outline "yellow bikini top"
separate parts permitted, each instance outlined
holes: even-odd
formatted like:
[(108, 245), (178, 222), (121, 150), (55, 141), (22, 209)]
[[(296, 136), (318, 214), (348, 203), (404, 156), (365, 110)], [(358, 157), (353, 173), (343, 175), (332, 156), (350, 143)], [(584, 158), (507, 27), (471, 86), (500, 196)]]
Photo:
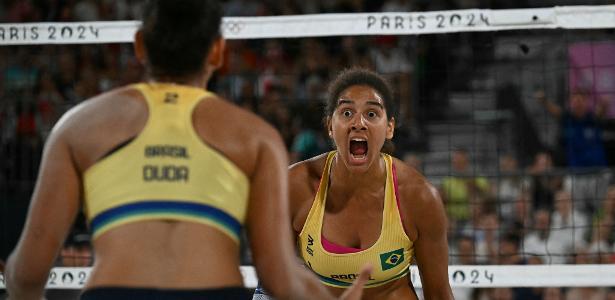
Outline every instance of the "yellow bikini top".
[[(352, 251), (348, 247), (338, 246), (326, 241), (322, 235), (322, 228), (330, 170), (337, 151), (333, 151), (328, 154), (318, 190), (303, 228), (298, 239), (300, 254), (306, 265), (315, 272), (323, 283), (330, 286), (344, 288), (350, 286), (364, 264), (371, 263), (373, 270), (366, 287), (376, 287), (398, 279), (406, 275), (413, 255), (413, 243), (405, 233), (399, 211), (396, 190), (396, 177), (392, 159), (388, 154), (381, 154), (386, 163), (387, 173), (383, 214), (383, 220), (380, 235), (375, 244), (366, 249), (356, 249)], [(330, 251), (342, 252), (344, 253), (334, 253)]]
[(225, 156), (203, 142), (194, 130), (192, 120), (193, 110), (200, 101), (205, 101), (214, 94), (202, 89), (181, 85), (158, 83), (143, 83), (131, 86), (144, 94), (149, 112), (149, 117), (141, 133), (135, 138), (99, 161), (87, 170), (84, 175), (85, 207), (94, 239), (111, 229), (125, 224), (145, 220), (163, 219), (196, 222), (216, 227), (238, 243), (240, 230), (245, 219), (249, 189), (249, 181), (245, 174)]

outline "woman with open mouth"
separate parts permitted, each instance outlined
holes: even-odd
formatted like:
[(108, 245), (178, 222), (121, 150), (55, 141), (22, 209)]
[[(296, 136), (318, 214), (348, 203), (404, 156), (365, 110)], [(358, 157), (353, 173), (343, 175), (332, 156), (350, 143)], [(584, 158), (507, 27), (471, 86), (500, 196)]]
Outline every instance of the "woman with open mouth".
[(442, 202), (435, 188), (418, 172), (398, 159), (383, 152), (383, 146), (394, 137), (396, 106), (391, 89), (384, 78), (369, 70), (354, 68), (343, 71), (330, 85), (325, 115), (327, 130), (337, 149), (290, 166), (290, 199), (292, 223), (296, 236), (299, 253), (304, 262), (334, 294), (340, 295), (358, 275), (362, 266), (369, 264), (374, 268), (364, 291), (363, 299), (418, 299), (408, 275), (409, 265), (415, 259), (420, 271), (425, 299), (453, 299), (448, 280), (448, 248), (446, 234), (446, 218)]

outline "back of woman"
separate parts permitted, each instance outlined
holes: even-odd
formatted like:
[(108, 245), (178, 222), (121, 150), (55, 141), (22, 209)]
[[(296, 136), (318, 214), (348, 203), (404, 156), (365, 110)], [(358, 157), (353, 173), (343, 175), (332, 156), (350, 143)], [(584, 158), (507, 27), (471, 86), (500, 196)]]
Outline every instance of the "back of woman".
[[(211, 76), (224, 62), (225, 43), (220, 33), (222, 11), (218, 0), (150, 0), (144, 7), (143, 24), (135, 36), (135, 54), (148, 70), (149, 81), (118, 89), (88, 100), (66, 113), (54, 128), (47, 141), (27, 222), (18, 245), (8, 261), (5, 275), (9, 294), (15, 299), (39, 299), (43, 296), (46, 279), (61, 246), (79, 210), (84, 208), (93, 239), (96, 261), (81, 299), (248, 299), (239, 270), (239, 235), (246, 228), (258, 277), (278, 299), (332, 299), (333, 295), (319, 285), (315, 276), (295, 263), (288, 213), (287, 153), (280, 135), (272, 127), (252, 113), (236, 108), (205, 89)], [(345, 293), (348, 299), (358, 299), (370, 271), (367, 267), (360, 274), (356, 284)]]
[[(68, 122), (73, 123), (66, 136), (70, 140), (78, 169), (82, 170), (84, 202), (93, 236), (97, 263), (91, 277), (90, 286), (121, 285), (176, 287), (215, 286), (242, 285), (241, 277), (237, 269), (226, 267), (238, 265), (239, 231), (245, 220), (249, 185), (247, 177), (255, 166), (246, 160), (256, 152), (250, 149), (249, 137), (241, 136), (240, 130), (217, 116), (246, 118), (241, 111), (216, 98), (213, 94), (184, 86), (155, 83), (148, 83), (128, 87), (99, 97), (76, 111)], [(130, 103), (134, 107), (117, 111), (120, 103)], [(240, 149), (239, 143), (245, 147), (243, 153), (234, 153), (232, 149)], [(166, 103), (168, 95), (174, 95), (173, 103)], [(83, 141), (84, 135), (97, 137)], [(112, 126), (96, 126), (96, 124), (115, 124)]]

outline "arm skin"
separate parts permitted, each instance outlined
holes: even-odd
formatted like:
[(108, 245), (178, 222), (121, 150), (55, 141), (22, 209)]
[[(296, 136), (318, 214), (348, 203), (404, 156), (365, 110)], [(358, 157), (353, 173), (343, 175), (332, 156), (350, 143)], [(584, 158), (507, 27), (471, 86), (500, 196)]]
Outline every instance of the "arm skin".
[[(416, 232), (416, 238), (414, 242), (414, 252), (421, 277), (425, 299), (436, 300), (443, 300), (454, 299), (449, 283), (448, 265), (447, 220), (442, 201), (436, 189), (420, 175), (406, 166), (400, 161), (396, 164), (401, 171), (399, 190), (401, 198), (405, 219), (403, 224), (414, 224)], [(413, 231), (406, 225), (408, 232)]]
[[(249, 239), (250, 239), (258, 277), (265, 289), (277, 299), (335, 299), (324, 285), (308, 270), (300, 265), (295, 255), (292, 236), (288, 198), (288, 157), (282, 140), (278, 133), (271, 128), (266, 130), (259, 147), (256, 170), (251, 178), (250, 202), (248, 216)], [(366, 268), (361, 273), (360, 278), (356, 280), (352, 288), (349, 288), (342, 298), (347, 299), (360, 299), (363, 286), (368, 279), (370, 270)]]
[(8, 293), (12, 299), (34, 299), (38, 300), (42, 298), (49, 271), (53, 265), (55, 258), (73, 223), (79, 208), (81, 180), (72, 158), (70, 148), (66, 140), (62, 126), (58, 126), (52, 133), (46, 144), (36, 185), (23, 232), (15, 250), (8, 259), (5, 274)]
[(292, 226), (295, 242), (305, 223), (310, 210), (319, 185), (320, 175), (326, 159), (326, 154), (314, 157), (308, 160), (296, 163), (289, 167), (289, 187), (290, 198), (289, 198)]
[(562, 108), (553, 102), (546, 98), (544, 91), (537, 91), (534, 96), (545, 108), (552, 116), (556, 118), (560, 118), (562, 114)]

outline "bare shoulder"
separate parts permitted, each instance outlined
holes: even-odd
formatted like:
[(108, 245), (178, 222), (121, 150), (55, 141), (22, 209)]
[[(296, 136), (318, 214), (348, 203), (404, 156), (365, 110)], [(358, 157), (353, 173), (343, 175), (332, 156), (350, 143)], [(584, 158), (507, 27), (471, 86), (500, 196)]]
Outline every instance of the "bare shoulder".
[(52, 135), (61, 136), (68, 146), (79, 170), (84, 171), (112, 148), (138, 135), (145, 125), (148, 117), (148, 109), (143, 97), (140, 92), (130, 86), (125, 86), (106, 92), (82, 102), (66, 112), (54, 127)]
[(250, 111), (236, 105), (229, 100), (219, 96), (215, 96), (201, 103), (203, 104), (212, 106), (215, 111), (225, 112), (220, 116), (229, 121), (236, 121), (232, 123), (237, 126), (238, 129), (246, 129), (257, 130), (253, 133), (267, 134), (271, 134), (271, 131), (275, 129), (256, 114)]
[(436, 206), (440, 206), (442, 205), (440, 197), (436, 188), (429, 182), (427, 178), (415, 169), (397, 158), (394, 158), (394, 163), (397, 171), (398, 189), (401, 199), (399, 199), (403, 206), (404, 210), (409, 211), (421, 211), (424, 209), (428, 210)]
[(208, 144), (218, 150), (232, 161), (249, 177), (253, 174), (261, 151), (269, 151), (278, 155), (287, 155), (285, 146), (277, 130), (257, 115), (237, 106), (231, 102), (218, 96), (214, 96), (205, 99), (198, 104), (194, 110), (193, 121), (194, 127), (199, 136)]
[(126, 125), (122, 123), (133, 121), (135, 114), (143, 114), (147, 112), (147, 106), (139, 92), (133, 88), (128, 86), (115, 89), (101, 94), (86, 100), (71, 108), (63, 115), (54, 128), (56, 131), (77, 132), (90, 131), (105, 128), (109, 128), (114, 124), (121, 126)]
[(271, 140), (266, 138), (278, 138), (277, 130), (259, 116), (252, 112), (238, 106), (229, 101), (218, 96), (215, 96), (201, 102), (196, 109), (195, 114), (205, 116), (207, 118), (199, 118), (198, 122), (206, 122), (209, 124), (224, 124), (225, 132), (245, 138), (244, 142), (253, 141), (266, 142)]
[(397, 174), (398, 186), (400, 192), (404, 191), (409, 192), (414, 194), (425, 189), (429, 189), (433, 187), (426, 177), (414, 168), (408, 165), (399, 159), (393, 157), (393, 162), (395, 166)]
[(293, 228), (297, 233), (301, 231), (306, 220), (314, 198), (317, 192), (320, 179), (325, 163), (327, 154), (325, 153), (294, 164), (289, 167), (289, 196), (292, 221)]
[(289, 175), (292, 180), (298, 180), (303, 182), (310, 179), (317, 179), (319, 180), (323, 170), (326, 161), (327, 153), (321, 154), (303, 161), (298, 162), (294, 164), (289, 167)]

